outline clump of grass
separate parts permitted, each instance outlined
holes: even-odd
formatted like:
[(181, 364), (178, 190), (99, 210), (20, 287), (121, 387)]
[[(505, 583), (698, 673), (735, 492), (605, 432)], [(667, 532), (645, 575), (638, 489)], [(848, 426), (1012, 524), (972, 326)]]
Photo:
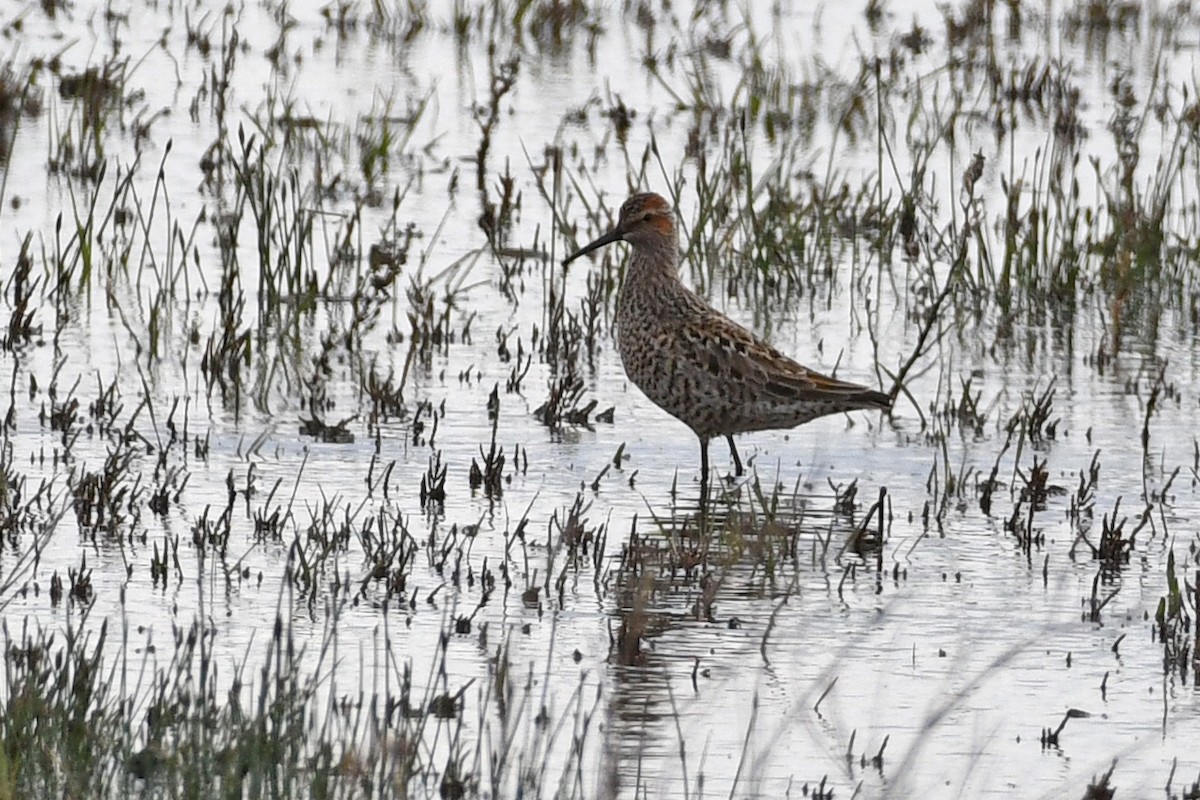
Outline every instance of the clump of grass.
[(48, 165), (50, 174), (62, 173), (89, 181), (98, 181), (106, 167), (108, 139), (123, 110), (139, 99), (142, 92), (129, 89), (128, 83), (132, 72), (129, 60), (112, 55), (103, 65), (90, 67), (79, 73), (59, 75), (59, 96), (72, 105), (65, 121), (52, 117), (51, 139), (53, 146)]
[[(252, 646), (262, 669), (246, 671), (250, 652), (227, 674), (213, 647), (217, 632), (198, 623), (176, 626), (166, 641), (133, 642), (135, 627), (118, 616), (90, 625), (88, 604), (79, 604), (62, 632), (51, 633), (3, 620), (4, 673), (0, 688), (0, 781), (11, 797), (83, 792), (92, 797), (119, 797), (146, 791), (248, 797), (318, 794), (329, 798), (466, 796), (490, 787), (499, 797), (519, 785), (540, 794), (565, 781), (586, 788), (596, 778), (586, 743), (596, 706), (576, 701), (557, 711), (547, 708), (540, 689), (518, 681), (507, 639), (495, 647), (492, 673), (475, 695), (471, 680), (457, 686), (448, 680), (447, 660), (450, 637), (470, 634), (468, 625), (442, 639), (424, 688), (415, 679), (411, 663), (395, 664), (383, 650), (377, 656), (389, 674), (375, 689), (357, 684), (360, 673), (350, 676), (355, 687), (348, 695), (338, 687), (343, 675), (335, 655), (337, 619), (330, 619), (313, 652), (303, 646), (290, 614), (277, 616), (264, 641)], [(382, 581), (387, 592), (404, 595), (406, 566), (419, 549), (411, 537), (397, 537), (398, 551), (376, 553), (389, 569), (373, 570), (369, 586)], [(294, 551), (293, 578), (302, 582), (301, 571), (322, 572), (319, 554)], [(537, 770), (518, 767), (518, 759), (505, 757), (519, 740), (522, 753), (540, 753)], [(570, 725), (577, 750), (556, 739), (555, 730)], [(332, 517), (321, 511), (314, 523), (324, 526)], [(478, 639), (486, 649), (486, 623)], [(134, 648), (146, 655), (139, 666)]]
[(1200, 577), (1197, 577), (1192, 598), (1186, 597), (1186, 582), (1180, 580), (1173, 547), (1168, 553), (1165, 571), (1166, 592), (1158, 602), (1154, 618), (1154, 634), (1163, 647), (1163, 663), (1166, 670), (1186, 675), (1191, 659), (1191, 653), (1195, 652), (1196, 640), (1190, 634), (1200, 611), (1200, 587)]

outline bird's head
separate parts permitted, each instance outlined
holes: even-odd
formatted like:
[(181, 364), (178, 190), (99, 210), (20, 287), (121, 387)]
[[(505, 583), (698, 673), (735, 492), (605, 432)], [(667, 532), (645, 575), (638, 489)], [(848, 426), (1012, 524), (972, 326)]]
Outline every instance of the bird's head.
[(564, 266), (574, 260), (603, 246), (618, 241), (627, 241), (636, 248), (655, 249), (665, 246), (674, 246), (676, 239), (674, 214), (670, 204), (660, 195), (652, 193), (641, 193), (631, 197), (622, 205), (617, 225), (607, 233), (568, 256), (563, 262)]

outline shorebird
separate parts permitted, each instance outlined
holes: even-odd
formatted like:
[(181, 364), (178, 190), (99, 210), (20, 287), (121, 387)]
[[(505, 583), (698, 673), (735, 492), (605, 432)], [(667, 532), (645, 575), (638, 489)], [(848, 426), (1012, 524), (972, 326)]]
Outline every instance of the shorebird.
[(888, 394), (822, 375), (799, 364), (718, 311), (681, 282), (678, 271), (679, 255), (675, 218), (670, 204), (656, 193), (634, 194), (623, 205), (615, 228), (565, 258), (563, 265), (608, 244), (625, 240), (633, 249), (617, 300), (617, 346), (628, 377), (654, 403), (690, 427), (699, 439), (701, 459), (701, 504), (707, 499), (710, 439), (723, 435), (729, 444), (737, 475), (744, 471), (732, 436), (736, 433), (796, 427), (821, 416), (860, 409), (890, 409), (893, 400)]

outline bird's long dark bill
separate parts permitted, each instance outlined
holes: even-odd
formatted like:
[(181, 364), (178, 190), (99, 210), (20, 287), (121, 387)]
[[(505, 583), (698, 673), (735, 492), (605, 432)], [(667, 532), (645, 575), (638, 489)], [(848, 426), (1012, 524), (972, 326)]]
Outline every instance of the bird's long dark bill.
[(564, 267), (574, 260), (604, 246), (614, 242), (622, 240), (623, 234), (619, 227), (614, 229), (588, 244), (564, 259), (563, 263)]

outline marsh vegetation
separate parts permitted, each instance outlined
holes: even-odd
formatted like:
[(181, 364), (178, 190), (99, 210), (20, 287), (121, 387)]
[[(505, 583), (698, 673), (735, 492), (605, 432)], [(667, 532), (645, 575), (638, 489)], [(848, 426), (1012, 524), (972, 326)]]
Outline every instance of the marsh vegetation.
[[(856, 6), (560, 0), (294, 4), (131, 0), (103, 5), (22, 0), (0, 16), (0, 797), (695, 797), (1200, 796), (1200, 697), (1195, 686), (1200, 575), (1200, 100), (1194, 58), (1200, 15), (1186, 3), (866, 2)], [(562, 269), (562, 257), (609, 228), (624, 197), (642, 189), (664, 194), (677, 210), (686, 283), (800, 362), (858, 383), (899, 389), (893, 414), (835, 416), (795, 430), (739, 437), (746, 475), (713, 450), (714, 497), (701, 514), (695, 437), (629, 386), (613, 345), (614, 304), (624, 265), (619, 247)]]

